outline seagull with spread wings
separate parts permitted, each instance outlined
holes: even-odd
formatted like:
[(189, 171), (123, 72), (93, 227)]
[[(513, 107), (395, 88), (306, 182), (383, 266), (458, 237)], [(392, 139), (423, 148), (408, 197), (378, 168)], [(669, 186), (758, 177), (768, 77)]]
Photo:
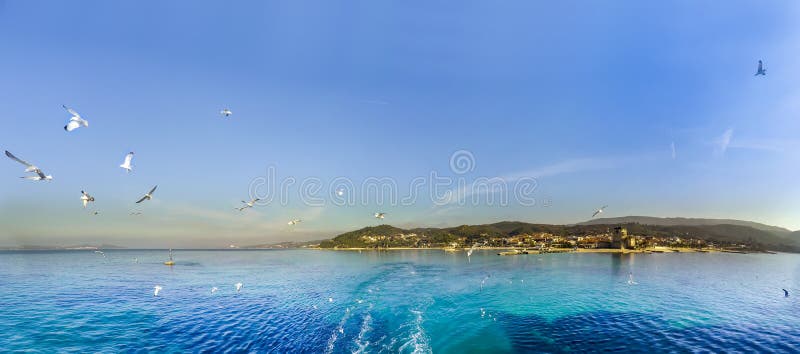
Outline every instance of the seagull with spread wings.
[(82, 195), (81, 198), (83, 206), (85, 209), (89, 202), (94, 202), (95, 200), (95, 198), (84, 191), (81, 191)]
[(297, 225), (298, 224), (302, 222), (302, 220), (298, 219), (294, 219), (290, 221), (287, 224), (291, 226)]
[(376, 219), (384, 219), (386, 214), (387, 213), (380, 212), (377, 212), (373, 214)]
[(224, 109), (220, 111), (220, 114), (226, 117), (230, 117), (228, 116), (232, 115), (232, 111), (228, 108), (224, 108)]
[(760, 76), (758, 75), (765, 76), (766, 74), (766, 69), (764, 69), (762, 60), (758, 60), (758, 64), (757, 73), (754, 75), (756, 76)]
[(140, 203), (146, 200), (150, 200), (152, 199), (152, 195), (156, 189), (157, 187), (157, 185), (156, 185), (147, 193), (140, 199), (137, 201), (136, 202), (136, 203)]
[(255, 203), (259, 201), (260, 200), (259, 198), (255, 198), (248, 202), (249, 201), (240, 201), (244, 204), (242, 207), (236, 208), (235, 209), (241, 212), (242, 211), (248, 208), (250, 208), (254, 207)]
[(598, 209), (593, 213), (592, 218), (593, 218), (599, 214), (603, 213), (605, 208), (609, 207), (607, 206), (609, 205), (604, 205), (604, 206)]
[(36, 174), (36, 176), (20, 177), (25, 179), (38, 181), (43, 180), (48, 181), (53, 179), (53, 177), (49, 175), (45, 175), (39, 168), (25, 161), (18, 158), (8, 151), (5, 151), (6, 156), (13, 160), (18, 162), (26, 166), (25, 172), (32, 172)]
[(124, 168), (127, 172), (131, 172), (132, 169), (131, 162), (134, 155), (134, 152), (130, 152), (125, 156), (124, 161), (119, 167)]
[(64, 126), (64, 130), (70, 132), (81, 127), (88, 127), (89, 123), (84, 119), (75, 111), (65, 105), (62, 105), (63, 108), (72, 115), (67, 125)]

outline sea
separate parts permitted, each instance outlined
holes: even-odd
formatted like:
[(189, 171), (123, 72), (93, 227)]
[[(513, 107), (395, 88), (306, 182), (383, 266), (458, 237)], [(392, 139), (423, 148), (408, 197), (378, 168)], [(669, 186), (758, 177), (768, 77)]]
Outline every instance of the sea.
[[(167, 250), (106, 250), (103, 254), (90, 251), (0, 251), (0, 352), (184, 353), (188, 352), (273, 353), (436, 353), (621, 352), (800, 352), (800, 255), (703, 253), (636, 254), (580, 253), (498, 256), (497, 251), (479, 250), (472, 254), (434, 250), (370, 251), (285, 250), (174, 250), (175, 266), (164, 266)], [(154, 287), (161, 286), (158, 296), (154, 296)]]

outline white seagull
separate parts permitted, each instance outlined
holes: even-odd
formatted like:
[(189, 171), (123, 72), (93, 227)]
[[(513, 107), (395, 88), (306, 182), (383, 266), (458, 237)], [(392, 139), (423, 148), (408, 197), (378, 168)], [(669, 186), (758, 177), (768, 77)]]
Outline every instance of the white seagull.
[(374, 212), (374, 217), (378, 219), (384, 219), (386, 214), (387, 213), (380, 212), (376, 212), (375, 214)]
[(239, 208), (234, 208), (237, 209), (238, 211), (242, 211), (245, 209), (254, 207), (255, 203), (259, 201), (260, 200), (259, 198), (255, 198), (248, 202), (249, 201), (240, 201), (244, 204), (243, 206)]
[(86, 208), (87, 204), (90, 202), (94, 202), (95, 200), (96, 199), (84, 191), (81, 191), (82, 195), (81, 198), (83, 205), (84, 208)]
[(158, 285), (154, 286), (154, 296), (158, 296), (159, 292), (162, 290), (162, 286)]
[(593, 218), (599, 214), (600, 214), (605, 211), (603, 210), (608, 207), (608, 205), (604, 205), (604, 206), (598, 209), (593, 213), (592, 218)]
[(303, 221), (299, 219), (295, 219), (290, 221), (286, 224), (291, 225), (296, 225)]
[(339, 196), (343, 196), (345, 191), (343, 190), (345, 189), (338, 189), (337, 188), (336, 193)]
[(134, 152), (130, 152), (125, 156), (124, 161), (119, 167), (124, 168), (127, 172), (131, 172), (132, 168), (131, 163), (131, 161), (134, 155)]
[(152, 199), (152, 195), (156, 189), (157, 187), (157, 185), (156, 185), (147, 193), (140, 199), (137, 201), (136, 202), (136, 203), (140, 203), (145, 200), (150, 200)]
[(22, 177), (21, 178), (38, 181), (43, 180), (47, 181), (52, 180), (53, 177), (49, 175), (45, 175), (39, 168), (25, 161), (18, 158), (8, 151), (5, 151), (6, 156), (26, 166), (25, 172), (32, 172), (36, 174), (36, 176), (32, 176)]
[(757, 73), (754, 75), (756, 76), (760, 76), (758, 75), (765, 76), (766, 74), (766, 69), (763, 68), (763, 64), (762, 60), (758, 60), (758, 64)]
[(243, 286), (243, 283), (239, 282), (235, 284), (236, 291), (238, 294)]
[(220, 114), (226, 117), (230, 117), (228, 116), (232, 115), (232, 111), (230, 109), (226, 108), (224, 108), (224, 109), (220, 111)]
[(69, 112), (72, 116), (69, 121), (67, 125), (64, 126), (64, 130), (70, 132), (82, 126), (84, 127), (88, 127), (89, 123), (85, 120), (81, 118), (81, 117), (77, 112), (70, 108), (65, 105), (62, 105), (63, 108)]
[(217, 288), (219, 287), (212, 287), (211, 290), (211, 294), (213, 294), (220, 289)]

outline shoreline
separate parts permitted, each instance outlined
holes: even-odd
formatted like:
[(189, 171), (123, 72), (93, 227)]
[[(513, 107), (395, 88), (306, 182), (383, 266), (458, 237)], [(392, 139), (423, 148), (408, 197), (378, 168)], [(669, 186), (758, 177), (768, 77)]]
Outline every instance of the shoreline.
[[(672, 247), (668, 248), (655, 248), (630, 250), (626, 249), (606, 249), (604, 248), (590, 249), (553, 248), (547, 251), (543, 252), (536, 250), (525, 250), (531, 254), (564, 253), (606, 253), (629, 254), (643, 254), (696, 253), (725, 253), (748, 254), (755, 253), (774, 254), (777, 252), (769, 251), (761, 251), (739, 250), (707, 249), (683, 248)], [(418, 250), (432, 250), (455, 253), (470, 251), (469, 248), (460, 248), (436, 247), (425, 248), (403, 247), (390, 247), (388, 248), (306, 248), (311, 250), (350, 251), (395, 251)], [(475, 250), (506, 251), (513, 251), (515, 250), (522, 251), (526, 249), (514, 247), (482, 247)]]

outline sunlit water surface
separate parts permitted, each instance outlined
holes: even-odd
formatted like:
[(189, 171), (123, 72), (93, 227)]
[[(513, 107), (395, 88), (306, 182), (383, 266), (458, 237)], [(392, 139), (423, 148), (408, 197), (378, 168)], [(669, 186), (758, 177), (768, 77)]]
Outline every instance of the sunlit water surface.
[[(254, 352), (447, 352), (452, 353), (475, 352), (695, 351), (726, 352), (734, 351), (791, 352), (800, 350), (800, 255), (734, 254), (555, 254), (500, 257), (494, 251), (476, 251), (468, 262), (465, 252), (447, 253), (440, 250), (376, 252), (294, 250), (234, 251), (176, 251), (176, 266), (164, 266), (166, 251), (107, 250), (106, 257), (90, 251), (50, 252), (0, 252), (0, 349), (9, 350), (100, 352), (154, 351), (159, 352), (215, 351)], [(158, 297), (152, 296), (155, 284), (164, 287)], [(237, 282), (245, 284), (238, 295), (234, 289)], [(794, 294), (784, 298), (782, 287)], [(212, 295), (214, 285), (221, 290)]]

